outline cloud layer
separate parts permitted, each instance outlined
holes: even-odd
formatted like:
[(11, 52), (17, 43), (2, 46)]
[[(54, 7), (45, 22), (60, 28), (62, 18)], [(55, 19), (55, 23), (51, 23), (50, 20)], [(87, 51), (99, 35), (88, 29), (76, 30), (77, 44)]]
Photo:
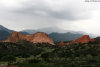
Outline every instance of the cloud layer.
[(100, 22), (99, 16), (100, 18), (100, 3), (98, 2), (94, 3), (96, 2), (88, 3), (90, 2), (85, 2), (85, 0), (8, 0), (10, 1), (5, 0), (1, 0), (0, 3), (0, 24), (5, 26), (11, 29), (17, 30), (32, 29), (36, 29), (48, 27), (55, 27), (55, 26), (60, 28), (68, 30), (83, 31), (90, 33), (96, 34), (99, 35), (100, 33), (98, 30), (99, 28), (100, 30), (100, 24), (99, 20)]

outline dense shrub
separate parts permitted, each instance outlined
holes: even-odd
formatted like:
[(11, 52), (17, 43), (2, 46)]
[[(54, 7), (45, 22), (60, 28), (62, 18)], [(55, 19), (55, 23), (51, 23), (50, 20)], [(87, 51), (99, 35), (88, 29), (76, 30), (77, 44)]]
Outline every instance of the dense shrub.
[(75, 44), (64, 46), (59, 46), (55, 45), (51, 46), (51, 45), (47, 43), (45, 44), (46, 43), (41, 43), (35, 44), (25, 41), (21, 41), (17, 43), (4, 43), (0, 42), (0, 59), (1, 63), (3, 61), (12, 62), (16, 61), (16, 58), (24, 58), (24, 60), (22, 61), (18, 61), (14, 64), (18, 64), (19, 66), (20, 67), (28, 67), (26, 66), (33, 67), (43, 67), (41, 66), (46, 67), (78, 67), (83, 65), (87, 65), (87, 67), (93, 65), (95, 66), (93, 67), (99, 67), (100, 59), (100, 49), (99, 44), (91, 44), (93, 43), (85, 44), (79, 44), (81, 43)]

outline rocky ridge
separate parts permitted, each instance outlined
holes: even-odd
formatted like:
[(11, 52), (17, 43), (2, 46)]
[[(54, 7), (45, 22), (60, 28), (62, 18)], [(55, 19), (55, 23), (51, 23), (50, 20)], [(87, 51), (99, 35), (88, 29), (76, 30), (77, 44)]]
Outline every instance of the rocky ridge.
[(9, 39), (2, 41), (5, 42), (11, 42), (15, 43), (19, 41), (24, 40), (34, 43), (47, 43), (54, 44), (54, 42), (46, 33), (42, 32), (38, 32), (34, 34), (32, 34), (26, 35), (18, 32), (14, 32), (7, 38)]

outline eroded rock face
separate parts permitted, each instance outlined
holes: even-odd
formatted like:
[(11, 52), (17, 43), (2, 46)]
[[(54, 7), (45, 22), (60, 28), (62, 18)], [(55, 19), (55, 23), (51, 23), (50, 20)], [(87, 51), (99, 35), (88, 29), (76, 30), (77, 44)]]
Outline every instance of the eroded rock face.
[(30, 42), (37, 43), (47, 43), (54, 44), (54, 42), (46, 33), (42, 32), (38, 32), (34, 34), (29, 35), (25, 35), (21, 33), (17, 32), (13, 32), (8, 38), (8, 39), (3, 42), (11, 42), (15, 43), (21, 40), (26, 40)]
[(59, 46), (63, 46), (73, 44), (70, 42), (66, 42), (65, 44), (62, 40), (58, 45)]
[(25, 35), (18, 32), (14, 32), (8, 37), (8, 39), (4, 41), (6, 42), (13, 42), (13, 43), (17, 42), (21, 40), (25, 40), (24, 36), (25, 38)]
[(64, 46), (66, 44), (62, 41), (57, 45), (60, 46)]
[(92, 43), (96, 41), (95, 40), (94, 38), (92, 39), (91, 40)]
[(85, 35), (73, 41), (73, 43), (85, 43), (94, 42), (94, 39), (90, 39), (89, 35)]
[(29, 41), (36, 43), (39, 42), (39, 43), (46, 42), (52, 44), (54, 44), (54, 42), (47, 34), (42, 32), (43, 33), (40, 32), (36, 33), (35, 32), (33, 39)]

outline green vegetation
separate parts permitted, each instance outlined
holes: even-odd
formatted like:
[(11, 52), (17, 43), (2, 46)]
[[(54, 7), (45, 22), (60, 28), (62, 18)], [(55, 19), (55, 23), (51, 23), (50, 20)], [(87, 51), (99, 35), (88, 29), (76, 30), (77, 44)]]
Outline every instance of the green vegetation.
[(3, 62), (10, 64), (14, 64), (19, 66), (20, 67), (99, 67), (100, 65), (100, 48), (99, 44), (87, 43), (89, 44), (74, 44), (66, 46), (63, 46), (51, 45), (47, 43), (42, 43), (34, 44), (27, 41), (21, 41), (17, 43), (2, 43), (1, 41), (0, 46), (0, 60), (1, 64), (2, 62), (5, 63)]

